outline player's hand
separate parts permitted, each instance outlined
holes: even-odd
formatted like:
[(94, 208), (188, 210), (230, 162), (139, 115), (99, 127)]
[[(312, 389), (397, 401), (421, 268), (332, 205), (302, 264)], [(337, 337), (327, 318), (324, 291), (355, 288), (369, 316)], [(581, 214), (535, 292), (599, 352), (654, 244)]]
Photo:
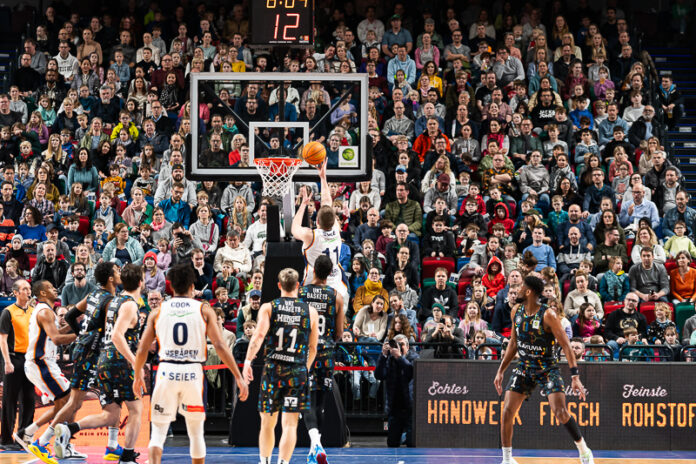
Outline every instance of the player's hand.
[[(251, 383), (254, 379), (253, 375), (253, 371), (250, 363), (245, 363), (243, 370), (243, 378), (247, 383)], [(240, 391), (241, 393), (241, 388)]]
[(308, 206), (311, 201), (311, 197), (308, 193), (306, 189), (303, 188), (302, 191), (302, 202), (301, 204), (305, 206)]
[(502, 385), (503, 381), (503, 373), (499, 371), (498, 371), (494, 380), (494, 385), (499, 396), (503, 395), (503, 389)]
[(145, 389), (144, 378), (144, 374), (142, 370), (140, 372), (136, 373), (134, 378), (133, 385), (133, 391), (136, 397), (137, 398), (141, 398)]
[(14, 373), (14, 366), (11, 362), (7, 362), (6, 361), (4, 370), (6, 375), (8, 375)]
[(239, 398), (241, 401), (245, 401), (248, 397), (248, 395), (249, 391), (247, 382), (242, 377), (238, 377), (237, 379), (236, 377), (236, 383), (239, 390)]
[(580, 380), (579, 376), (573, 376), (571, 382), (571, 387), (573, 391), (578, 393), (580, 398), (584, 401), (586, 399), (584, 386)]
[(320, 164), (317, 168), (319, 172), (320, 179), (326, 179), (326, 171), (327, 167), (328, 159), (325, 159), (323, 163)]

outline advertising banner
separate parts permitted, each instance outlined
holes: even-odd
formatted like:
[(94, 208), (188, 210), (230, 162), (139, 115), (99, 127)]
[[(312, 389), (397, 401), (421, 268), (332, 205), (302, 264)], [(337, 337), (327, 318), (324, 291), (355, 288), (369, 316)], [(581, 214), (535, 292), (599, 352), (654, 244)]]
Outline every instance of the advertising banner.
[[(685, 363), (580, 363), (581, 379), (585, 388), (586, 402), (570, 389), (570, 375), (566, 364), (560, 366), (566, 386), (568, 412), (576, 419), (587, 442), (593, 449), (650, 450), (696, 450), (694, 435), (696, 424), (696, 365)], [(414, 434), (416, 447), (496, 448), (500, 446), (500, 425), (504, 398), (497, 395), (493, 383), (499, 361), (420, 360), (415, 363), (414, 394)], [(537, 388), (529, 399), (524, 402), (515, 421), (513, 444), (514, 448), (545, 449), (566, 448), (573, 445), (567, 432), (552, 414), (548, 401)], [(510, 369), (503, 385), (507, 385)]]

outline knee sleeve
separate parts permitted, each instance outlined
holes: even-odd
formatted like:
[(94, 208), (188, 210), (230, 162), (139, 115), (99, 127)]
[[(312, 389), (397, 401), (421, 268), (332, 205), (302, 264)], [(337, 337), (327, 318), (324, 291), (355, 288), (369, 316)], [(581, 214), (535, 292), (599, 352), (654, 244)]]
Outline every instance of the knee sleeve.
[(158, 448), (163, 449), (163, 446), (166, 439), (170, 423), (169, 422), (157, 423), (152, 422), (151, 425), (151, 436), (148, 448)]
[(204, 458), (206, 455), (206, 447), (204, 437), (204, 419), (197, 420), (186, 417), (185, 419), (190, 443), (190, 452), (191, 458), (195, 459)]

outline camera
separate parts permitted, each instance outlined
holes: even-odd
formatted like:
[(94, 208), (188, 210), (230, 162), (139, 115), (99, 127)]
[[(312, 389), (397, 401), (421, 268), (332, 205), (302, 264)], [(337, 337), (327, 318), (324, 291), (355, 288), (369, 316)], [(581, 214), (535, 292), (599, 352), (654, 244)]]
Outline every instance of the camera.
[(388, 342), (389, 346), (392, 348), (398, 348), (398, 344), (397, 343), (394, 339), (390, 339)]

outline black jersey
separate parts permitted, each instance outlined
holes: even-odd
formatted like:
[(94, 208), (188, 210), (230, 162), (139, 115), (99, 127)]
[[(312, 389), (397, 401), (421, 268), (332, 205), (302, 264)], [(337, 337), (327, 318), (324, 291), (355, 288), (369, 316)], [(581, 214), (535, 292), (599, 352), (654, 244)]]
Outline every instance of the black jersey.
[[(136, 302), (130, 295), (120, 295), (113, 298), (107, 307), (104, 326), (104, 334), (103, 338), (101, 356), (107, 355), (114, 356), (118, 358), (123, 358), (114, 345), (112, 338), (113, 331), (121, 306), (130, 301)], [(127, 329), (124, 336), (131, 351), (135, 353), (138, 348), (140, 329), (139, 317), (135, 327)]]
[(266, 339), (265, 352), (265, 362), (305, 365), (307, 361), (311, 328), (309, 307), (307, 303), (297, 298), (282, 297), (272, 301), (269, 333)]
[(81, 324), (81, 328), (76, 343), (88, 351), (96, 352), (99, 351), (100, 343), (104, 329), (106, 309), (109, 303), (113, 298), (112, 294), (104, 289), (100, 288), (90, 293), (87, 298), (84, 318)]
[(318, 313), (317, 327), (318, 329), (318, 343), (319, 347), (332, 347), (335, 345), (336, 327), (336, 317), (337, 309), (336, 305), (337, 293), (334, 288), (326, 285), (323, 286), (310, 284), (299, 288), (299, 298), (308, 303), (316, 309)]
[(531, 316), (526, 315), (524, 305), (521, 304), (514, 317), (513, 323), (515, 332), (517, 339), (517, 349), (521, 363), (526, 367), (545, 369), (555, 366), (557, 361), (555, 353), (556, 341), (554, 334), (545, 331), (543, 321), (545, 313), (548, 308), (547, 304), (542, 304), (537, 313)]

